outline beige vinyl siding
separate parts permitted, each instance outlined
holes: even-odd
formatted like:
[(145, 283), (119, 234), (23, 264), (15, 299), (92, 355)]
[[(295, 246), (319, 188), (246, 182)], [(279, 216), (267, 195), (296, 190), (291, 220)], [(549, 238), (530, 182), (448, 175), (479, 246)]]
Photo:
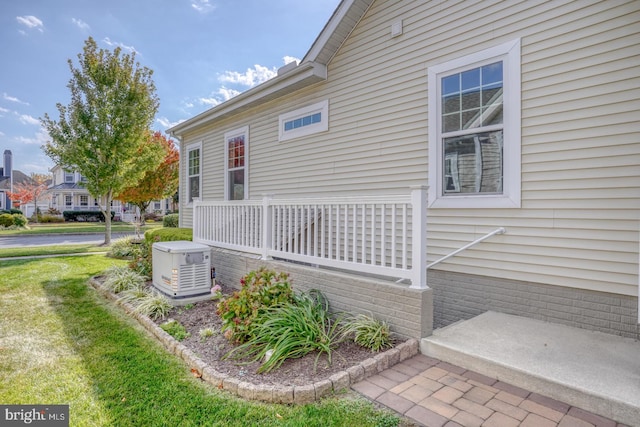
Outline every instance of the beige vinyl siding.
[[(250, 197), (256, 199), (269, 192), (277, 197), (304, 197), (358, 194), (407, 194), (410, 186), (428, 184), (428, 113), (427, 68), (519, 38), (522, 46), (522, 209), (430, 209), (428, 213), (428, 260), (433, 261), (500, 226), (507, 231), (435, 267), (442, 270), (632, 295), (637, 295), (640, 200), (640, 21), (638, 1), (401, 1), (375, 1), (329, 64), (327, 81), (185, 136), (185, 144), (203, 140), (203, 199), (223, 199), (223, 132), (248, 124), (250, 133), (249, 178)], [(329, 103), (329, 131), (278, 143), (278, 115), (327, 99)], [(391, 38), (391, 24), (398, 19), (403, 20), (403, 35)], [(183, 209), (183, 221), (190, 223), (190, 210)]]

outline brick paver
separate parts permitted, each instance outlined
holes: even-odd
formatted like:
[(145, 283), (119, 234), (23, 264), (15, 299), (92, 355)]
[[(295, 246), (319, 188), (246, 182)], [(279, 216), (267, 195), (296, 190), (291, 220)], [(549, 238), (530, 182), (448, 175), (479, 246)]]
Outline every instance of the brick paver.
[(421, 426), (432, 427), (582, 427), (623, 427), (614, 421), (548, 397), (497, 380), (478, 372), (472, 371), (422, 355), (418, 355), (395, 365), (380, 373), (353, 385), (352, 388), (366, 397), (399, 413)]

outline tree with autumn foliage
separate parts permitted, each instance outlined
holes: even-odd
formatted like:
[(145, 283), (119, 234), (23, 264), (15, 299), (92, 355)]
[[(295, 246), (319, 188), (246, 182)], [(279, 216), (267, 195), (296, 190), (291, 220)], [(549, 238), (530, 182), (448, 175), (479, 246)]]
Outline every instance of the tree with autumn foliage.
[(135, 54), (123, 54), (120, 46), (111, 51), (99, 48), (95, 40), (90, 37), (85, 41), (84, 52), (78, 55), (78, 67), (72, 61), (68, 61), (72, 76), (67, 87), (71, 90), (71, 101), (69, 105), (57, 104), (59, 120), (53, 120), (46, 113), (41, 121), (50, 138), (42, 149), (57, 164), (68, 170), (78, 172), (86, 179), (85, 185), (90, 194), (101, 201), (100, 208), (105, 218), (105, 245), (111, 244), (111, 203), (115, 194), (121, 193), (123, 189), (136, 184), (148, 170), (154, 170), (162, 159), (162, 153), (147, 143), (149, 130), (159, 106), (159, 101), (152, 78), (153, 70), (140, 65), (135, 59)]
[(21, 205), (27, 204), (33, 202), (35, 207), (35, 222), (38, 223), (38, 217), (37, 213), (38, 205), (38, 201), (44, 201), (50, 196), (46, 194), (48, 189), (47, 183), (51, 179), (49, 175), (43, 174), (32, 173), (29, 181), (14, 184), (14, 192), (8, 192), (8, 196), (13, 203), (18, 203)]
[(172, 140), (165, 137), (159, 132), (149, 134), (149, 144), (160, 146), (165, 153), (163, 162), (157, 168), (147, 171), (143, 178), (135, 185), (126, 188), (114, 198), (126, 203), (130, 203), (139, 208), (141, 215), (141, 221), (144, 222), (144, 213), (152, 200), (159, 200), (173, 196), (178, 188), (179, 176), (179, 152)]

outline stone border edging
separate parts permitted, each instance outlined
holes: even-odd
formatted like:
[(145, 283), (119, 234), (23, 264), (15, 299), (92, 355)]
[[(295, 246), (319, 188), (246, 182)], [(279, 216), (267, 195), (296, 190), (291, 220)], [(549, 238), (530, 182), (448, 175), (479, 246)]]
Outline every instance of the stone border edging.
[(125, 312), (134, 318), (149, 332), (161, 342), (166, 349), (184, 361), (190, 369), (197, 370), (203, 380), (220, 389), (224, 389), (242, 398), (270, 403), (289, 404), (305, 404), (313, 402), (340, 390), (349, 388), (353, 384), (357, 383), (417, 354), (419, 350), (418, 340), (410, 339), (391, 349), (367, 359), (352, 367), (334, 374), (327, 379), (303, 386), (282, 386), (262, 384), (256, 384), (238, 379), (217, 371), (206, 363), (193, 352), (162, 329), (149, 318), (137, 312), (132, 305), (124, 302), (111, 292), (103, 288), (95, 277), (90, 279), (90, 284), (105, 297), (123, 308)]

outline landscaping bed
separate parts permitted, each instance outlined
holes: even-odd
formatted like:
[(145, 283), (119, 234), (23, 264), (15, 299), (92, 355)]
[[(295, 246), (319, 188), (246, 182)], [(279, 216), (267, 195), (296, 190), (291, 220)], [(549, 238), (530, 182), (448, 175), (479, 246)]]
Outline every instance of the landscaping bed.
[[(298, 358), (287, 359), (277, 368), (264, 373), (257, 373), (262, 361), (249, 363), (245, 360), (235, 360), (223, 357), (236, 346), (221, 333), (223, 321), (216, 313), (217, 300), (206, 300), (180, 307), (174, 307), (165, 317), (154, 320), (137, 312), (130, 304), (120, 301), (117, 296), (101, 286), (101, 278), (91, 281), (94, 286), (122, 306), (163, 343), (167, 349), (183, 359), (191, 369), (193, 375), (240, 396), (249, 399), (277, 403), (309, 403), (342, 390), (418, 353), (418, 344), (416, 340), (396, 341), (394, 347), (382, 352), (373, 352), (349, 340), (341, 340), (331, 352), (331, 364), (324, 353), (316, 361), (317, 351)], [(160, 327), (170, 319), (185, 327), (187, 336), (179, 341)], [(229, 295), (234, 289), (220, 284), (223, 294)]]

